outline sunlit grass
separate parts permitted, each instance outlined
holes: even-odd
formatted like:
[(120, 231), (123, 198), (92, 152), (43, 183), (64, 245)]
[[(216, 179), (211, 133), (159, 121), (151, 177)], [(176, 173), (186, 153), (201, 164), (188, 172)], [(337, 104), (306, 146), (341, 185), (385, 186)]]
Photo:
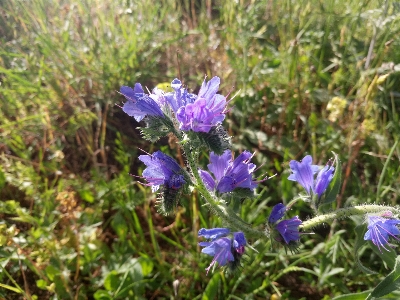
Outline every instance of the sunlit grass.
[[(183, 198), (175, 215), (165, 217), (157, 214), (156, 196), (128, 173), (140, 174), (143, 167), (138, 162), (139, 148), (149, 151), (172, 144), (171, 154), (180, 154), (170, 139), (151, 146), (141, 139), (135, 121), (123, 114), (118, 106), (123, 100), (117, 92), (120, 86), (139, 82), (151, 89), (160, 82), (168, 82), (179, 76), (194, 91), (204, 75), (221, 77), (223, 93), (240, 90), (226, 123), (232, 136), (235, 150), (257, 150), (255, 161), (265, 164), (259, 173), (279, 174), (263, 184), (256, 200), (245, 202), (240, 215), (255, 227), (265, 224), (267, 211), (273, 204), (292, 199), (300, 190), (287, 180), (287, 162), (310, 153), (322, 164), (336, 151), (343, 162), (343, 185), (336, 207), (369, 202), (397, 205), (400, 197), (399, 135), (400, 12), (395, 3), (372, 1), (238, 1), (157, 1), (102, 1), (54, 2), (36, 1), (5, 1), (0, 10), (0, 150), (1, 248), (0, 296), (10, 300), (19, 293), (28, 299), (94, 299), (199, 298), (204, 294), (219, 299), (258, 299), (280, 293), (284, 299), (314, 299), (370, 289), (378, 282), (378, 277), (365, 277), (356, 267), (352, 256), (353, 224), (344, 220), (333, 225), (337, 233), (321, 227), (315, 235), (306, 236), (298, 254), (289, 257), (282, 248), (271, 251), (270, 246), (251, 240), (258, 253), (251, 251), (239, 273), (227, 276), (217, 271), (206, 276), (205, 270), (211, 258), (201, 255), (197, 243), (198, 228), (222, 225), (195, 195)], [(332, 121), (326, 108), (332, 97), (340, 97), (346, 101), (345, 110)], [(382, 274), (387, 273), (370, 252), (362, 258)], [(291, 213), (307, 218), (310, 212), (301, 206)]]

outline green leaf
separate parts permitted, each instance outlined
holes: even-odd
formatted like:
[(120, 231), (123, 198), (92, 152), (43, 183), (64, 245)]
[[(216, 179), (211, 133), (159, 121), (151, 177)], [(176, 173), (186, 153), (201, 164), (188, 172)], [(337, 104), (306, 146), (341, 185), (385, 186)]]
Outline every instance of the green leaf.
[(197, 136), (200, 141), (201, 145), (202, 146), (206, 145), (209, 150), (214, 152), (215, 154), (220, 155), (227, 149), (231, 147), (230, 141), (230, 137), (228, 133), (221, 125), (217, 125), (212, 127), (208, 133), (204, 132), (195, 132), (191, 135)]
[(364, 272), (368, 274), (376, 274), (376, 272), (364, 266), (361, 262), (359, 258), (359, 251), (362, 246), (366, 244), (366, 242), (364, 239), (365, 232), (367, 231), (367, 224), (364, 224), (356, 226), (355, 230), (356, 236), (354, 247), (354, 255), (356, 259), (356, 262), (360, 269)]
[(319, 122), (318, 119), (319, 121), (317, 114), (314, 112), (312, 112), (309, 117), (308, 120), (308, 125), (313, 128), (317, 127)]
[(374, 297), (381, 297), (386, 295), (400, 288), (400, 256), (397, 256), (394, 269), (391, 273), (377, 285), (370, 295), (365, 299), (370, 299)]
[(140, 263), (134, 263), (130, 268), (130, 274), (133, 281), (136, 282), (140, 281), (144, 278), (143, 277), (142, 267)]
[(219, 272), (216, 272), (210, 280), (203, 294), (202, 299), (203, 300), (208, 300), (217, 299), (217, 295), (220, 279), (221, 281), (221, 276)]
[(6, 180), (4, 172), (3, 173), (1, 166), (0, 169), (0, 189), (1, 189), (5, 186), (6, 182)]
[(5, 268), (8, 263), (10, 259), (11, 258), (2, 258), (0, 262), (0, 265), (2, 268), (1, 270), (0, 268), (0, 273), (2, 273), (2, 270), (3, 269)]
[(45, 280), (41, 279), (37, 280), (36, 283), (37, 287), (41, 288), (39, 289), (47, 290), (47, 284)]
[(109, 295), (107, 291), (103, 290), (97, 290), (94, 294), (94, 299), (99, 300), (112, 300), (113, 298)]
[(153, 261), (146, 257), (140, 257), (138, 260), (141, 266), (142, 275), (144, 276), (148, 276), (153, 270), (154, 266)]
[(390, 246), (386, 245), (386, 248), (387, 250), (380, 251), (379, 248), (370, 241), (368, 241), (368, 242), (372, 249), (383, 261), (386, 264), (387, 268), (391, 270), (394, 269), (396, 261), (396, 257), (397, 257), (396, 251), (392, 248)]
[(20, 209), (20, 207), (19, 203), (14, 200), (9, 200), (5, 201), (1, 201), (0, 204), (0, 211), (1, 213), (12, 214), (17, 214), (18, 209)]
[(339, 158), (337, 154), (333, 152), (332, 153), (334, 154), (335, 158), (335, 172), (331, 182), (326, 190), (324, 199), (321, 202), (321, 204), (329, 204), (335, 201), (337, 196), (338, 195), (340, 191), (341, 181), (341, 163)]
[(54, 281), (55, 276), (59, 274), (61, 272), (54, 267), (55, 266), (49, 265), (48, 265), (45, 270), (45, 272), (48, 278), (52, 281)]
[(127, 222), (126, 221), (122, 215), (121, 211), (120, 213), (119, 211), (114, 217), (111, 223), (113, 229), (114, 229), (121, 241), (125, 241), (126, 236), (128, 232)]
[(174, 125), (170, 118), (168, 116), (160, 117), (147, 116), (144, 120), (146, 123), (146, 127), (139, 127), (139, 128), (144, 139), (145, 139), (151, 142), (155, 142), (161, 138), (167, 136), (170, 132), (174, 132)]
[(93, 195), (90, 191), (86, 190), (83, 190), (79, 192), (80, 197), (85, 201), (91, 203), (93, 203), (95, 199)]
[(0, 287), (11, 290), (12, 291), (16, 293), (21, 293), (23, 292), (19, 289), (5, 284), (0, 283)]
[(114, 291), (118, 288), (119, 284), (119, 280), (118, 273), (116, 270), (112, 270), (106, 277), (104, 283), (104, 287), (109, 291)]
[(356, 293), (341, 295), (334, 298), (331, 300), (364, 300), (369, 295), (370, 291), (370, 290), (359, 293)]
[(38, 224), (37, 220), (33, 217), (27, 214), (22, 215), (22, 214), (18, 217), (9, 218), (15, 221), (28, 223), (33, 225), (37, 225)]

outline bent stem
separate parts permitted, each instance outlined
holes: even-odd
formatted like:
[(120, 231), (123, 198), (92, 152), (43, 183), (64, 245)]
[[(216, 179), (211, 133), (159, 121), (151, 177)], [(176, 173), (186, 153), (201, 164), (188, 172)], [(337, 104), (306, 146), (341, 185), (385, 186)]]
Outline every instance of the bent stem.
[(331, 222), (336, 219), (340, 219), (358, 215), (364, 215), (368, 213), (372, 213), (387, 212), (389, 211), (396, 214), (400, 214), (400, 210), (397, 208), (388, 206), (378, 205), (370, 204), (372, 205), (361, 205), (348, 208), (342, 208), (337, 210), (333, 212), (322, 215), (317, 216), (311, 219), (304, 222), (300, 227), (304, 230), (312, 229), (314, 227), (323, 223), (327, 223)]
[(194, 183), (194, 187), (198, 190), (205, 200), (209, 205), (212, 211), (217, 215), (234, 230), (241, 231), (248, 237), (267, 239), (269, 238), (267, 232), (255, 229), (245, 222), (233, 212), (233, 210), (226, 206), (224, 202), (217, 199), (210, 193), (204, 184), (198, 172), (198, 168), (196, 163), (198, 155), (199, 155), (197, 150), (191, 149), (189, 143), (182, 143), (181, 145), (186, 155), (186, 156), (190, 171), (195, 179)]

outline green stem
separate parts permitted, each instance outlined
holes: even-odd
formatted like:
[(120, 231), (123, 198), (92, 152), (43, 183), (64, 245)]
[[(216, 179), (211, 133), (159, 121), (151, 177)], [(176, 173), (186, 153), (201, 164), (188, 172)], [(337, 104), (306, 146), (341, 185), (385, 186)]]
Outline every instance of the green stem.
[(250, 237), (257, 238), (269, 238), (266, 232), (259, 230), (253, 228), (241, 219), (228, 207), (221, 201), (215, 198), (208, 190), (204, 184), (198, 172), (197, 163), (196, 165), (198, 152), (196, 150), (190, 149), (189, 143), (181, 143), (182, 146), (185, 152), (189, 168), (195, 180), (194, 186), (199, 192), (210, 206), (211, 210), (222, 219), (224, 223), (227, 223), (229, 227), (235, 230), (242, 231), (249, 239)]
[(304, 230), (311, 229), (319, 224), (332, 222), (333, 220), (338, 219), (344, 218), (357, 215), (364, 215), (367, 213), (372, 213), (387, 212), (389, 211), (396, 214), (400, 214), (400, 210), (397, 208), (389, 206), (377, 205), (372, 204), (370, 205), (361, 205), (348, 208), (342, 208), (337, 210), (333, 212), (318, 216), (304, 222), (300, 227)]
[(399, 142), (398, 138), (390, 151), (390, 152), (387, 158), (381, 173), (378, 184), (377, 189), (376, 200), (378, 201), (380, 197), (380, 192), (385, 174), (388, 166), (391, 160), (392, 155), (393, 155), (396, 148)]

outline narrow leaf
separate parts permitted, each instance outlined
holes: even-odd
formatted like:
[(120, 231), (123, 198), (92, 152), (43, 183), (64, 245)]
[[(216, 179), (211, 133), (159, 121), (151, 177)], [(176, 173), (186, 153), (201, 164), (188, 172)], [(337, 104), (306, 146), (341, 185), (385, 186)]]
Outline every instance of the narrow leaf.
[(368, 297), (367, 299), (370, 299), (374, 297), (381, 297), (386, 295), (400, 288), (400, 256), (397, 256), (394, 270), (384, 279), (379, 283)]
[(213, 275), (213, 276), (206, 287), (202, 297), (202, 300), (207, 300), (216, 299), (218, 298), (217, 295), (219, 283), (221, 279), (221, 276), (219, 272), (218, 272)]
[(21, 293), (23, 292), (19, 289), (5, 284), (0, 283), (0, 287), (13, 291), (16, 293)]
[(356, 293), (341, 295), (334, 298), (331, 300), (364, 300), (369, 295), (370, 291), (369, 289), (369, 291), (365, 291), (360, 293)]
[(361, 262), (359, 258), (359, 251), (362, 246), (366, 244), (366, 242), (363, 237), (364, 237), (365, 232), (367, 231), (366, 224), (358, 225), (355, 229), (356, 237), (354, 247), (354, 255), (356, 259), (356, 262), (360, 269), (364, 272), (368, 274), (375, 274), (376, 272), (364, 266)]

